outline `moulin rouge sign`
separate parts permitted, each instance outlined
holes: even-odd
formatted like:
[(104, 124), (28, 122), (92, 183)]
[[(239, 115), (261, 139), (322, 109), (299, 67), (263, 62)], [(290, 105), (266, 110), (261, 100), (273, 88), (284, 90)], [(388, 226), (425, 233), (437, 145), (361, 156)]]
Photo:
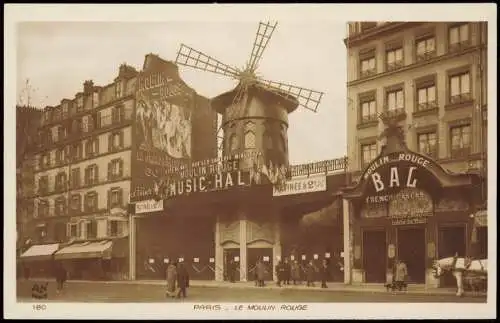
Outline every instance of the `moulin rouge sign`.
[[(363, 176), (364, 180), (368, 181), (377, 195), (366, 197), (366, 203), (373, 203), (388, 202), (395, 196), (391, 194), (383, 194), (388, 190), (410, 188), (417, 188), (419, 181), (417, 174), (418, 168), (429, 168), (433, 165), (431, 161), (417, 154), (403, 152), (380, 157), (372, 163)], [(386, 171), (387, 168), (382, 166), (389, 166), (389, 172)], [(379, 171), (383, 168), (384, 172)]]

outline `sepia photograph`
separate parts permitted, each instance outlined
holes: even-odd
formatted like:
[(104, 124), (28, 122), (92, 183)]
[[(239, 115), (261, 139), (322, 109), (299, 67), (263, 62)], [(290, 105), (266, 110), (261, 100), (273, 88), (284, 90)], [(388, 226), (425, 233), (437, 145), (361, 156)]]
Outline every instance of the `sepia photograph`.
[(4, 117), (6, 121), (4, 160), (4, 318), (178, 319), (369, 318), (496, 318), (496, 166), (496, 130), (496, 6), (484, 4), (358, 5), (109, 5), (5, 5)]

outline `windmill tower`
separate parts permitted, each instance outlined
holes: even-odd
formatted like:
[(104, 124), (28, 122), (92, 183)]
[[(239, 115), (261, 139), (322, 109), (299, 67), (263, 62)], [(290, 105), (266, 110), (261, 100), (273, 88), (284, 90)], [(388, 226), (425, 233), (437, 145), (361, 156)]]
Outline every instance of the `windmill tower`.
[(177, 64), (233, 78), (238, 82), (235, 88), (212, 99), (210, 104), (222, 117), (222, 122), (218, 130), (218, 134), (223, 130), (223, 141), (221, 149), (224, 156), (230, 156), (244, 153), (246, 157), (240, 160), (240, 168), (262, 171), (272, 183), (284, 178), (284, 174), (288, 164), (288, 114), (296, 110), (299, 106), (315, 112), (321, 100), (323, 93), (289, 84), (266, 80), (257, 76), (256, 72), (263, 54), (278, 23), (273, 24), (260, 22), (254, 42), (250, 58), (246, 66), (242, 69), (230, 66), (202, 52), (185, 45), (181, 44), (176, 60)]

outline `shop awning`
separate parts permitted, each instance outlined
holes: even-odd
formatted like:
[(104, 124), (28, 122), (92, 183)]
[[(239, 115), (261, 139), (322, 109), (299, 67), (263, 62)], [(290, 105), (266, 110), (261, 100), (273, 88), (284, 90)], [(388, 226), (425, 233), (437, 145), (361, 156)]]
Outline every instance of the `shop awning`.
[(75, 243), (65, 247), (55, 253), (55, 260), (72, 259), (102, 258), (108, 259), (111, 258), (112, 241), (108, 240), (102, 240), (104, 241), (83, 242)]
[(479, 210), (481, 211), (477, 211), (474, 215), (474, 224), (478, 227), (486, 227), (487, 225), (487, 210)]
[(57, 242), (56, 244), (36, 245), (31, 246), (28, 250), (21, 254), (20, 258), (22, 261), (41, 260), (50, 260), (52, 256), (59, 248), (59, 244)]

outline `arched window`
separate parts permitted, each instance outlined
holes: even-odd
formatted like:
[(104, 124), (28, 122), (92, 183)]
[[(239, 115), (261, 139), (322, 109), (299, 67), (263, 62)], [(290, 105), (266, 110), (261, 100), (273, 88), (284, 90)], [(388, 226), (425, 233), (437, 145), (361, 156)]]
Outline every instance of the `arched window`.
[(229, 151), (232, 152), (233, 152), (239, 149), (239, 145), (237, 135), (233, 133), (229, 138)]

